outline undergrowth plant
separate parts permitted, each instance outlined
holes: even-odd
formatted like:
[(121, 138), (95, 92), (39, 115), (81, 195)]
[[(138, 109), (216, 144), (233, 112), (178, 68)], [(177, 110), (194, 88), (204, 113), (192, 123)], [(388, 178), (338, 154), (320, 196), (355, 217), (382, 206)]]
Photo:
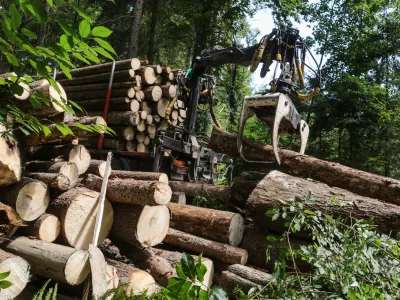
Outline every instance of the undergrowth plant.
[[(243, 299), (348, 299), (400, 299), (400, 290), (398, 286), (400, 275), (400, 242), (376, 231), (372, 220), (359, 220), (352, 218), (334, 218), (329, 210), (330, 205), (353, 205), (346, 201), (340, 200), (335, 197), (330, 200), (324, 211), (312, 211), (310, 208), (315, 200), (308, 192), (304, 201), (297, 196), (294, 201), (286, 202), (286, 206), (268, 211), (266, 215), (274, 220), (284, 219), (287, 230), (278, 239), (270, 235), (266, 239), (272, 243), (279, 242), (283, 244), (280, 249), (280, 257), (275, 262), (273, 276), (274, 280), (267, 286), (260, 288), (253, 288), (246, 294), (237, 288), (235, 292), (238, 298)], [(294, 250), (291, 246), (291, 238), (300, 232), (303, 236), (308, 233), (311, 243)], [(295, 263), (300, 259), (307, 262), (311, 265), (308, 273), (302, 273)], [(288, 261), (294, 266), (292, 269), (287, 266)], [(270, 258), (267, 250), (267, 260)]]

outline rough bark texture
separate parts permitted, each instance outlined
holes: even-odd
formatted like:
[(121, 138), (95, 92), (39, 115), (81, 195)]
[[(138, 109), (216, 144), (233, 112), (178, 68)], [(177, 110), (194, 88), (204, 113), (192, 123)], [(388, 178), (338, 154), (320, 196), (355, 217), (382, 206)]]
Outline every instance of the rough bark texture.
[(272, 171), (257, 185), (248, 199), (246, 207), (246, 212), (256, 223), (276, 232), (283, 232), (288, 229), (283, 226), (283, 221), (279, 220), (274, 222), (269, 218), (265, 216), (265, 212), (273, 208), (284, 205), (284, 201), (294, 201), (296, 195), (304, 198), (307, 192), (311, 192), (312, 196), (315, 200), (314, 204), (304, 204), (312, 210), (326, 211), (331, 215), (335, 217), (350, 217), (358, 219), (368, 219), (373, 217), (377, 230), (386, 233), (399, 231), (400, 217), (400, 207), (396, 205), (357, 195), (339, 188), (330, 187), (325, 184), (313, 182), (285, 174), (278, 171)]
[(229, 264), (247, 264), (248, 254), (246, 250), (231, 246), (227, 244), (220, 243), (212, 241), (199, 237), (177, 230), (170, 228), (167, 235), (164, 240), (164, 242), (173, 246), (186, 250), (197, 253), (202, 253), (206, 256), (212, 258), (218, 259), (222, 262)]
[(185, 193), (181, 192), (173, 192), (172, 194), (171, 201), (172, 203), (183, 204), (183, 205), (186, 204), (186, 197)]
[[(133, 204), (142, 206), (147, 205), (161, 205), (166, 204), (170, 201), (172, 193), (171, 190), (167, 184), (163, 182), (153, 181), (146, 181), (131, 179), (119, 179), (115, 178), (108, 181), (107, 198), (112, 202)], [(85, 186), (93, 190), (99, 191), (101, 190), (102, 178), (91, 174), (88, 174), (82, 182)]]
[(234, 264), (229, 266), (228, 266), (227, 270), (241, 277), (249, 280), (255, 283), (260, 285), (265, 286), (270, 283), (273, 279), (273, 276), (269, 274), (255, 269), (250, 267), (238, 264)]
[(257, 284), (251, 281), (233, 273), (229, 271), (223, 271), (221, 275), (221, 277), (219, 281), (219, 286), (224, 289), (231, 298), (234, 299), (234, 297), (233, 292), (235, 288), (239, 288), (246, 294), (251, 288), (259, 286)]
[(105, 170), (106, 166), (106, 161), (100, 160), (94, 160), (92, 159), (90, 163), (90, 165), (87, 171), (87, 173), (88, 173), (103, 177), (104, 175)]
[(50, 214), (44, 213), (40, 217), (27, 227), (23, 227), (21, 231), (22, 231), (24, 235), (28, 236), (32, 236), (37, 238), (43, 241), (51, 243), (51, 242), (55, 241), (58, 236), (60, 232), (60, 222), (56, 216)]
[(245, 208), (246, 203), (248, 198), (258, 183), (265, 177), (265, 173), (253, 172), (242, 172), (237, 178), (233, 184), (231, 188), (231, 197), (230, 202), (236, 206), (240, 208)]
[(50, 188), (62, 191), (66, 191), (74, 186), (71, 186), (69, 178), (62, 174), (50, 173), (45, 173), (35, 172), (33, 173), (25, 173), (25, 176), (34, 179), (41, 181), (50, 187)]
[(18, 255), (27, 260), (31, 267), (32, 273), (41, 276), (72, 285), (77, 285), (83, 282), (89, 274), (90, 269), (87, 251), (78, 250), (68, 247), (51, 243), (44, 242), (39, 240), (34, 240), (24, 237), (19, 237), (6, 244), (4, 244), (3, 249), (14, 254)]
[[(107, 94), (108, 89), (91, 90), (87, 90), (85, 89), (85, 85), (82, 85), (82, 90), (78, 91), (70, 92), (68, 94), (68, 99), (71, 100), (79, 102), (78, 104), (80, 104), (80, 102), (84, 100), (88, 100), (99, 99), (106, 96)], [(115, 88), (117, 89), (112, 89), (111, 96), (112, 98), (127, 97), (128, 95), (128, 88)]]
[[(110, 74), (109, 72), (105, 72), (100, 74), (90, 75), (78, 78), (71, 79), (64, 79), (59, 81), (62, 86), (74, 86), (78, 85), (91, 84), (104, 82), (108, 82), (110, 78)], [(129, 71), (131, 70), (123, 70), (121, 71), (116, 71), (114, 74), (114, 81), (117, 82), (135, 81), (135, 77), (132, 77), (131, 73)]]
[[(79, 174), (78, 168), (76, 164), (72, 162), (67, 162), (63, 161), (59, 162), (45, 161), (31, 161), (26, 164), (26, 170), (33, 172), (49, 173), (56, 174), (61, 174), (68, 178), (70, 184), (69, 189), (75, 186), (77, 182)], [(49, 184), (45, 181), (42, 181), (47, 184)]]
[(218, 200), (224, 203), (229, 203), (231, 192), (231, 187), (227, 186), (219, 186), (208, 184), (193, 183), (180, 181), (173, 181), (169, 183), (173, 192), (184, 192), (188, 200), (191, 200), (197, 196), (202, 196), (206, 195), (207, 196)]
[[(103, 144), (102, 148), (105, 149), (116, 150), (121, 151), (125, 149), (125, 141), (117, 139), (109, 138), (104, 138), (103, 140)], [(80, 138), (79, 141), (80, 144), (90, 149), (97, 149), (98, 147), (98, 137), (93, 137), (89, 138)]]
[(171, 212), (171, 227), (189, 233), (216, 241), (229, 244), (236, 247), (241, 241), (243, 236), (244, 221), (241, 215), (229, 212), (186, 205), (182, 205), (171, 203), (168, 206)]
[[(92, 111), (98, 111), (104, 108), (106, 102), (106, 98), (99, 98), (101, 99), (96, 99), (80, 101), (79, 105), (87, 111), (90, 111), (90, 114), (93, 114)], [(126, 97), (117, 97), (115, 98), (111, 98), (110, 100), (110, 104), (109, 111), (130, 111), (131, 109), (131, 105), (130, 103), (126, 101)]]
[[(279, 153), (281, 160), (281, 167), (285, 170), (293, 174), (307, 178), (312, 178), (330, 185), (345, 189), (364, 196), (378, 199), (396, 204), (400, 204), (400, 182), (397, 180), (354, 169), (335, 163), (322, 160), (308, 156), (302, 156), (295, 152), (287, 150), (280, 149)], [(232, 156), (238, 156), (237, 143), (237, 139), (235, 135), (225, 132), (214, 127), (208, 147), (217, 152), (225, 153)], [(273, 161), (275, 160), (272, 146), (244, 140), (244, 152), (247, 158), (252, 160)]]
[(143, 172), (131, 171), (113, 170), (110, 175), (110, 179), (118, 179), (116, 178), (123, 179), (132, 179), (144, 181), (157, 181), (165, 183), (168, 183), (168, 176), (164, 173)]
[[(17, 144), (15, 141), (10, 140), (6, 137), (0, 136), (0, 186), (9, 185), (18, 182), (21, 178), (21, 162), (20, 155)], [(0, 124), (0, 133), (6, 131), (4, 126)]]
[(139, 38), (141, 23), (143, 12), (144, 0), (137, 0), (135, 3), (134, 8), (132, 14), (132, 18), (130, 34), (128, 50), (128, 57), (134, 57), (138, 56), (139, 46)]
[(169, 214), (168, 209), (164, 206), (138, 206), (130, 204), (114, 204), (114, 211), (115, 217), (111, 232), (111, 236), (116, 239), (141, 248), (153, 246), (162, 242), (166, 235), (169, 228)]

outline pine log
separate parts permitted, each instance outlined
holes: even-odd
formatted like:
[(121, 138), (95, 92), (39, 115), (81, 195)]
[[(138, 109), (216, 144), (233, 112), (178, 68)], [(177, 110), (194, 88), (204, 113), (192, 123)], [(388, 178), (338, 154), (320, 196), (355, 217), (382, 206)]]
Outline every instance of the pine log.
[(117, 135), (112, 137), (117, 138), (127, 141), (130, 141), (134, 139), (135, 135), (135, 131), (133, 126), (114, 126), (110, 128), (116, 133), (116, 134)]
[(212, 241), (193, 235), (177, 230), (170, 228), (164, 240), (164, 242), (173, 246), (186, 250), (197, 253), (202, 253), (206, 256), (212, 258), (218, 259), (222, 262), (229, 264), (247, 264), (248, 255), (247, 251), (242, 249), (225, 244)]
[(158, 123), (162, 120), (161, 119), (159, 115), (152, 115), (153, 119), (153, 121), (156, 123)]
[(259, 288), (263, 287), (247, 279), (233, 273), (229, 271), (223, 271), (221, 275), (221, 277), (219, 281), (219, 286), (226, 291), (230, 299), (235, 299), (233, 291), (237, 288), (240, 288), (246, 295), (250, 289), (254, 287), (261, 287)]
[(163, 79), (162, 75), (158, 74), (157, 76), (156, 74), (156, 79), (154, 84), (160, 86), (158, 85), (162, 85), (163, 81)]
[(110, 179), (132, 179), (146, 181), (157, 181), (161, 182), (169, 184), (168, 183), (168, 176), (164, 173), (148, 172), (128, 171), (116, 170), (112, 170), (111, 174), (110, 175)]
[[(148, 113), (146, 114), (151, 114), (152, 110), (150, 105), (149, 102), (143, 101), (145, 102), (141, 102), (140, 105), (140, 109), (141, 111), (145, 111)], [(158, 101), (157, 103), (159, 103)]]
[(137, 134), (136, 137), (136, 141), (139, 143), (143, 143), (145, 139), (145, 134), (141, 132)]
[(170, 72), (172, 73), (166, 73), (162, 74), (162, 78), (164, 82), (171, 81), (175, 80), (174, 79), (174, 73)]
[[(26, 169), (31, 172), (43, 172), (48, 173), (61, 174), (68, 178), (69, 182), (69, 188), (74, 187), (77, 183), (79, 172), (78, 168), (76, 164), (72, 162), (67, 162), (63, 161), (59, 162), (43, 161), (31, 161), (26, 164)], [(43, 181), (47, 184), (49, 183)]]
[(173, 182), (169, 182), (173, 192), (184, 192), (188, 200), (191, 200), (200, 195), (204, 195), (211, 198), (216, 199), (220, 202), (225, 203), (229, 203), (231, 192), (231, 187), (227, 186), (219, 186), (208, 184), (193, 183), (177, 181)]
[(22, 233), (26, 236), (32, 236), (43, 241), (51, 243), (56, 240), (60, 232), (60, 222), (58, 218), (52, 214), (44, 213), (40, 217), (27, 227), (22, 227)]
[(160, 86), (149, 86), (143, 90), (145, 97), (146, 100), (151, 101), (157, 102), (158, 101), (161, 99), (163, 92)]
[(18, 100), (27, 100), (29, 97), (31, 93), (31, 90), (28, 84), (21, 82), (16, 83), (22, 88), (22, 94), (20, 95), (16, 93), (17, 94), (13, 94), (13, 97)]
[(171, 201), (172, 203), (181, 204), (185, 205), (186, 203), (186, 197), (185, 193), (181, 192), (173, 192), (172, 194)]
[[(131, 179), (132, 177), (119, 178), (117, 174), (127, 174), (124, 176), (134, 176), (134, 174), (130, 175), (129, 173), (136, 173), (138, 178), (152, 178), (152, 176), (147, 177), (147, 173), (124, 171), (112, 171), (110, 180), (108, 181), (107, 198), (111, 201), (117, 203), (124, 203), (144, 206), (147, 205), (165, 205), (170, 201), (172, 192), (167, 183), (154, 180), (150, 181)], [(88, 174), (81, 183), (88, 188), (97, 191), (101, 191), (102, 178), (91, 174)], [(162, 176), (157, 173), (153, 176)]]
[(171, 213), (171, 227), (189, 233), (202, 237), (234, 246), (236, 246), (242, 241), (244, 226), (244, 221), (241, 215), (229, 212), (186, 205), (181, 205), (169, 202), (168, 207)]
[(100, 160), (94, 160), (92, 159), (89, 167), (87, 171), (87, 173), (88, 173), (103, 177), (105, 173), (106, 163), (106, 161)]
[(143, 91), (144, 90), (139, 89), (141, 90), (137, 90), (136, 92), (136, 96), (135, 94), (137, 100), (140, 102), (144, 101), (145, 99), (145, 95)]
[(21, 180), (21, 160), (17, 142), (2, 134), (6, 131), (6, 128), (0, 123), (0, 175), (0, 186), (10, 185), (17, 182)]
[(266, 174), (258, 172), (254, 172), (250, 171), (251, 172), (244, 172), (239, 175), (236, 179), (231, 188), (231, 197), (230, 202), (236, 206), (240, 208), (245, 208), (247, 200), (254, 189), (257, 185), (266, 175)]
[(47, 185), (40, 181), (33, 179), (24, 177), (21, 181), (12, 186), (4, 187), (1, 192), (2, 192), (2, 202), (15, 208), (20, 217), (25, 221), (32, 221), (36, 219), (45, 212), (49, 204), (50, 194)]
[[(126, 142), (122, 140), (111, 138), (104, 138), (103, 140), (103, 144), (102, 148), (106, 149), (122, 151), (126, 148), (125, 147)], [(89, 138), (81, 138), (79, 139), (79, 143), (86, 147), (90, 149), (97, 149), (98, 147), (98, 137), (91, 137)]]
[(72, 285), (78, 285), (84, 281), (90, 272), (89, 259), (87, 251), (79, 250), (64, 246), (37, 240), (30, 239), (26, 237), (19, 237), (14, 239), (10, 242), (2, 245), (2, 248), (8, 252), (18, 255), (27, 260), (31, 267), (32, 273), (41, 276)]
[(91, 157), (89, 151), (82, 145), (71, 145), (44, 145), (32, 147), (29, 150), (30, 160), (40, 160), (57, 159), (61, 158), (62, 159), (73, 163), (77, 166), (79, 175), (85, 173), (88, 168), (90, 164)]
[(165, 117), (165, 113), (169, 103), (169, 100), (165, 98), (161, 98), (157, 103), (153, 105), (155, 113), (157, 113), (160, 117), (164, 118)]
[(17, 230), (19, 228), (22, 226), (27, 226), (18, 214), (15, 209), (10, 206), (4, 204), (0, 202), (0, 244), (4, 242), (9, 240), (10, 236), (11, 238)]
[[(280, 149), (279, 154), (281, 161), (281, 167), (285, 170), (293, 174), (307, 178), (312, 178), (327, 184), (348, 190), (359, 195), (378, 199), (400, 205), (400, 181), (382, 176), (354, 169), (335, 163), (322, 160), (308, 156), (302, 156), (293, 151)], [(208, 147), (217, 152), (224, 153), (233, 156), (238, 156), (237, 143), (237, 139), (235, 135), (225, 132), (214, 127)], [(266, 145), (245, 140), (243, 144), (244, 150), (247, 158), (252, 160), (275, 161), (275, 158), (272, 146)]]
[(12, 283), (10, 287), (0, 290), (0, 299), (13, 299), (21, 293), (24, 289), (29, 281), (30, 273), (30, 266), (28, 262), (24, 259), (16, 255), (7, 252), (3, 250), (0, 250), (0, 273), (10, 272), (5, 280), (6, 280)]
[[(68, 93), (68, 99), (70, 100), (77, 101), (79, 106), (81, 101), (86, 100), (88, 100), (106, 98), (107, 93), (108, 89), (100, 90), (86, 90), (84, 85), (83, 90), (79, 91), (71, 92)], [(112, 89), (111, 92), (111, 97), (115, 98), (122, 97), (129, 97), (128, 92), (132, 89), (130, 88), (120, 88), (116, 89)], [(134, 90), (132, 88), (133, 92), (134, 94)], [(135, 95), (133, 94), (132, 98)]]
[(170, 215), (167, 206), (140, 206), (129, 204), (114, 204), (114, 211), (115, 217), (111, 232), (111, 237), (138, 247), (148, 247), (156, 245), (163, 241), (169, 228), (169, 219)]
[(70, 182), (69, 178), (62, 174), (54, 173), (49, 173), (34, 172), (30, 173), (25, 173), (25, 176), (32, 179), (38, 180), (44, 183), (51, 188), (57, 190), (61, 191), (65, 191), (73, 187)]
[(139, 143), (138, 142), (136, 151), (140, 153), (149, 153), (149, 147), (143, 144), (143, 143)]
[[(122, 112), (110, 111), (108, 114), (107, 120), (107, 124), (112, 125), (130, 125), (134, 126), (138, 124), (140, 119), (139, 113), (130, 111)], [(101, 112), (91, 112), (92, 115), (103, 115), (103, 113)]]
[(227, 270), (241, 277), (249, 280), (257, 284), (264, 286), (268, 285), (273, 280), (273, 276), (267, 273), (253, 268), (248, 266), (246, 266), (239, 264), (234, 264), (229, 266), (228, 266)]
[(140, 120), (136, 127), (136, 128), (139, 132), (143, 132), (145, 131), (147, 126), (145, 121), (144, 120)]
[(148, 124), (146, 128), (148, 133), (150, 137), (154, 138), (155, 134), (156, 134), (157, 128), (155, 124)]
[(153, 116), (149, 114), (146, 119), (146, 124), (153, 124)]
[(131, 152), (135, 152), (136, 150), (137, 145), (136, 141), (127, 141), (126, 146), (126, 150)]
[[(85, 91), (90, 90), (107, 90), (109, 86), (109, 83), (98, 83), (96, 84), (85, 84), (81, 86), (77, 85), (78, 86), (65, 86), (64, 88), (65, 92), (73, 92), (85, 90)], [(116, 89), (127, 88), (125, 89), (134, 88), (140, 86), (140, 82), (134, 81), (129, 81), (127, 82), (117, 82), (112, 84), (112, 89)]]
[[(59, 80), (59, 83), (63, 86), (72, 86), (90, 84), (105, 82), (108, 82), (110, 78), (110, 72), (105, 72), (103, 73), (97, 74), (76, 78), (69, 80), (70, 79), (65, 79)], [(126, 70), (116, 71), (114, 74), (114, 81), (117, 82), (136, 81), (135, 72), (130, 69), (131, 70)]]
[[(48, 212), (58, 217), (61, 223), (60, 241), (64, 244), (79, 249), (88, 249), (89, 244), (92, 242), (94, 228), (97, 214), (99, 193), (83, 188), (74, 188), (60, 195), (54, 199), (49, 207)], [(111, 229), (114, 218), (113, 209), (109, 201), (106, 198), (104, 205), (104, 210), (99, 237), (99, 244), (107, 237)]]
[(176, 87), (173, 85), (163, 85), (162, 87), (161, 85), (162, 93), (162, 97), (166, 98), (167, 99), (171, 99), (176, 97), (177, 93)]
[(294, 201), (295, 197), (299, 196), (303, 199), (307, 193), (311, 192), (312, 197), (316, 201), (312, 204), (303, 203), (308, 210), (325, 212), (334, 217), (342, 217), (346, 218), (351, 217), (357, 219), (368, 219), (373, 218), (377, 230), (386, 233), (394, 232), (395, 233), (399, 231), (398, 224), (400, 221), (400, 207), (396, 205), (379, 201), (375, 199), (360, 196), (339, 188), (330, 187), (325, 184), (313, 182), (285, 174), (278, 171), (272, 171), (256, 186), (249, 198), (246, 205), (246, 213), (258, 224), (278, 233), (283, 232), (287, 230), (282, 220), (273, 221), (264, 215), (268, 210), (285, 205), (282, 201)]
[(178, 99), (176, 103), (177, 103), (177, 108), (182, 109), (186, 108), (185, 107), (184, 101)]
[(139, 113), (141, 120), (146, 120), (147, 118), (148, 113), (145, 111), (139, 111)]
[(149, 85), (151, 85), (155, 83), (156, 79), (156, 75), (153, 68), (149, 67), (141, 67), (141, 68), (137, 70), (137, 75), (141, 76), (142, 82), (143, 83)]
[[(106, 99), (104, 98), (99, 98), (101, 99), (96, 99), (79, 101), (78, 105), (82, 108), (89, 112), (93, 115), (93, 111), (97, 112), (105, 107)], [(126, 97), (120, 97), (118, 98), (111, 98), (110, 101), (109, 111), (131, 111), (136, 112), (131, 107), (135, 108), (135, 104), (129, 103), (126, 101)]]
[(150, 140), (151, 141), (149, 136), (145, 136), (143, 143), (146, 147), (147, 146), (150, 144)]
[(170, 117), (172, 120), (177, 120), (179, 115), (179, 114), (177, 110), (173, 110)]
[(107, 264), (108, 264), (116, 268), (117, 272), (117, 275), (123, 283), (128, 285), (124, 288), (126, 296), (135, 295), (141, 295), (145, 291), (147, 291), (146, 295), (151, 296), (157, 289), (157, 285), (153, 277), (148, 273), (131, 265), (127, 264), (111, 259), (107, 259)]

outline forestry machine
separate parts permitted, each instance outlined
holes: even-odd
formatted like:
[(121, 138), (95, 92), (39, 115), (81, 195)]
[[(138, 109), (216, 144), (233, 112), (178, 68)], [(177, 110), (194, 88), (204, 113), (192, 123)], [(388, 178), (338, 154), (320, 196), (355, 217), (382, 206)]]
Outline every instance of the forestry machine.
[[(279, 135), (299, 134), (301, 138), (300, 154), (304, 154), (307, 143), (309, 128), (307, 124), (301, 117), (292, 102), (292, 98), (309, 99), (317, 95), (320, 89), (320, 75), (319, 66), (316, 72), (305, 62), (307, 51), (318, 66), (316, 61), (305, 42), (299, 35), (299, 31), (294, 29), (275, 29), (268, 35), (263, 37), (259, 43), (253, 46), (245, 48), (232, 47), (224, 49), (203, 50), (199, 56), (195, 56), (191, 68), (176, 78), (180, 93), (178, 98), (184, 102), (188, 108), (186, 120), (184, 126), (176, 127), (171, 124), (167, 130), (159, 130), (155, 142), (156, 147), (154, 171), (161, 171), (170, 173), (171, 179), (196, 181), (208, 179), (210, 183), (218, 175), (215, 168), (218, 163), (223, 162), (229, 164), (230, 158), (226, 155), (216, 153), (200, 145), (200, 135), (195, 133), (196, 114), (201, 105), (207, 105), (213, 120), (217, 126), (221, 127), (213, 112), (213, 92), (215, 88), (215, 78), (204, 74), (208, 68), (231, 63), (249, 67), (253, 73), (262, 62), (261, 75), (263, 79), (270, 70), (272, 63), (276, 62), (272, 80), (270, 84), (271, 88), (267, 94), (250, 96), (244, 99), (239, 125), (237, 146), (242, 159), (247, 162), (253, 162), (246, 159), (242, 146), (244, 128), (247, 119), (255, 114), (261, 120), (267, 124), (273, 131), (272, 142), (277, 164), (281, 164), (278, 152), (278, 143)], [(301, 94), (297, 91), (305, 88), (305, 66), (316, 75), (316, 87), (308, 94)], [(167, 119), (174, 102), (175, 98), (170, 104), (166, 114)], [(276, 163), (258, 161), (255, 163)], [(298, 79), (299, 86), (295, 85)], [(231, 165), (228, 170), (232, 170)]]

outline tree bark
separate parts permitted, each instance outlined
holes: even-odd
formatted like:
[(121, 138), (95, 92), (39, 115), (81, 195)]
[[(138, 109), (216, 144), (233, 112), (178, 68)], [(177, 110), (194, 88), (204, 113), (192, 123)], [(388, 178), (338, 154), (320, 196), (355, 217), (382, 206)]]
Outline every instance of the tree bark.
[[(110, 72), (106, 72), (100, 74), (90, 75), (73, 79), (63, 79), (58, 82), (63, 86), (73, 86), (89, 84), (96, 84), (104, 82), (108, 82), (110, 78)], [(121, 71), (116, 71), (114, 74), (114, 82), (125, 82), (129, 81), (136, 82), (136, 77), (132, 74), (136, 71), (127, 70), (123, 70)]]
[(169, 182), (168, 177), (165, 173), (147, 172), (131, 171), (113, 170), (110, 175), (110, 179), (133, 179), (143, 181), (158, 181), (164, 183), (168, 183)]
[(100, 160), (94, 160), (92, 159), (89, 167), (87, 171), (87, 173), (94, 174), (94, 175), (104, 177), (106, 165), (106, 161)]
[(185, 205), (186, 203), (186, 198), (185, 193), (181, 192), (173, 192), (172, 194), (171, 201), (172, 203), (181, 204)]
[(58, 236), (60, 232), (60, 222), (57, 217), (51, 214), (45, 213), (40, 216), (40, 217), (27, 227), (22, 227), (22, 231), (25, 236), (32, 236), (43, 241), (51, 243), (55, 241)]
[[(137, 75), (139, 75), (141, 79), (143, 85), (152, 85), (156, 83), (157, 85), (156, 81), (157, 77), (155, 72), (153, 68), (149, 67), (143, 67), (138, 70), (137, 71)], [(144, 1), (142, 0), (137, 0), (140, 1)]]
[(264, 286), (268, 285), (272, 280), (273, 282), (273, 276), (269, 274), (255, 269), (250, 267), (239, 264), (235, 264), (228, 266), (227, 270), (241, 277), (249, 280), (257, 284)]
[[(0, 186), (10, 185), (17, 182), (21, 180), (21, 175), (22, 171), (21, 166), (21, 160), (17, 142), (12, 140), (5, 136), (0, 136)], [(6, 131), (6, 128), (0, 123), (0, 132), (1, 134)]]
[[(79, 249), (88, 249), (89, 245), (92, 241), (97, 214), (99, 193), (83, 188), (75, 188), (63, 193), (54, 199), (49, 207), (48, 212), (58, 217), (61, 223), (60, 241), (69, 246)], [(109, 201), (106, 198), (104, 205), (104, 210), (98, 245), (107, 237), (110, 232), (114, 218), (113, 209)]]
[(148, 47), (147, 57), (149, 61), (149, 64), (153, 64), (154, 62), (157, 46), (156, 40), (157, 34), (156, 27), (157, 29), (158, 12), (159, 4), (159, 0), (153, 0), (152, 7), (152, 13), (151, 11), (152, 16), (151, 19), (149, 36)]
[[(26, 164), (26, 170), (33, 172), (43, 172), (55, 174), (59, 174), (63, 175), (69, 179), (69, 188), (73, 188), (77, 184), (79, 173), (78, 167), (75, 163), (62, 161), (61, 162), (43, 161), (31, 161)], [(48, 175), (49, 181), (46, 180), (44, 176), (43, 176), (45, 184), (49, 184), (46, 182), (54, 182)], [(41, 175), (36, 175), (37, 178)]]
[[(140, 117), (138, 113), (137, 112), (127, 111), (122, 112), (116, 111), (110, 111), (108, 114), (107, 121), (106, 119), (107, 124), (112, 125), (129, 125), (136, 126), (139, 122), (140, 121)], [(101, 112), (91, 112), (92, 115), (103, 115), (103, 113)]]
[(19, 295), (25, 288), (27, 283), (29, 282), (30, 272), (30, 266), (28, 262), (24, 259), (20, 257), (10, 253), (0, 250), (0, 273), (10, 272), (6, 280), (11, 282), (13, 284), (8, 288), (0, 290), (0, 299), (13, 299)]
[[(79, 105), (81, 101), (87, 100), (100, 99), (104, 97), (105, 98), (108, 90), (107, 89), (101, 90), (103, 89), (95, 90), (86, 90), (84, 85), (82, 86), (83, 90), (68, 93), (68, 99), (70, 100), (77, 101)], [(128, 91), (131, 89), (127, 88), (120, 88), (116, 89), (112, 89), (111, 92), (111, 97), (115, 98), (124, 97), (128, 97)]]
[[(143, 206), (148, 205), (166, 205), (171, 199), (172, 192), (167, 183), (156, 181), (149, 181), (130, 179), (122, 179), (116, 178), (108, 180), (107, 197), (111, 202), (139, 205)], [(102, 183), (102, 178), (91, 174), (88, 174), (82, 183), (87, 187), (93, 190), (100, 191)], [(131, 172), (127, 171), (123, 171), (126, 172)]]
[[(85, 91), (92, 90), (90, 91), (101, 90), (107, 90), (109, 86), (109, 83), (96, 83), (92, 84), (85, 84), (81, 86), (80, 85), (74, 86), (65, 86), (64, 89), (67, 93), (85, 90)], [(112, 84), (112, 89), (120, 89), (124, 88), (126, 89), (135, 88), (133, 89), (140, 87), (140, 82), (135, 80), (133, 81), (121, 82), (117, 82)], [(96, 66), (98, 65), (93, 65)], [(77, 70), (79, 69), (74, 69)]]
[(51, 188), (57, 190), (61, 191), (65, 191), (73, 187), (74, 186), (71, 186), (69, 178), (62, 174), (52, 173), (44, 173), (36, 172), (38, 173), (33, 172), (35, 173), (25, 173), (25, 176), (32, 179), (38, 180), (44, 183)]
[(14, 254), (18, 255), (27, 260), (31, 267), (32, 273), (41, 276), (72, 285), (78, 285), (84, 281), (90, 272), (90, 269), (87, 251), (79, 250), (64, 246), (37, 240), (30, 239), (26, 237), (19, 237), (12, 240), (8, 243), (3, 245), (3, 249)]
[(137, 57), (139, 53), (139, 37), (140, 33), (141, 21), (143, 13), (143, 10), (144, 0), (136, 0), (133, 5), (134, 5), (132, 13), (132, 18), (131, 25), (129, 42), (128, 49), (128, 54), (127, 54), (129, 58), (133, 57)]
[(399, 232), (400, 216), (400, 207), (389, 203), (385, 203), (378, 200), (360, 196), (339, 188), (330, 187), (325, 184), (312, 182), (285, 174), (278, 171), (272, 171), (256, 186), (249, 198), (246, 205), (246, 213), (252, 218), (254, 222), (276, 232), (283, 232), (288, 229), (284, 226), (284, 220), (280, 219), (273, 221), (264, 215), (268, 210), (285, 205), (283, 201), (294, 201), (297, 196), (303, 197), (309, 192), (311, 192), (312, 198), (316, 200), (311, 204), (304, 203), (305, 207), (313, 211), (317, 211), (325, 212), (334, 217), (342, 217), (346, 218), (351, 217), (357, 219), (369, 219), (372, 217), (377, 230), (384, 233)]
[(267, 174), (256, 172), (242, 172), (237, 178), (233, 184), (231, 188), (231, 197), (230, 202), (236, 206), (240, 208), (245, 208), (246, 203), (248, 198), (254, 189), (257, 185)]
[(156, 86), (150, 86), (144, 89), (143, 91), (145, 95), (145, 100), (152, 101), (156, 102), (160, 100), (163, 94), (163, 92), (160, 86), (154, 85)]
[(164, 242), (173, 246), (186, 250), (197, 253), (202, 253), (206, 256), (212, 258), (218, 259), (222, 262), (229, 264), (247, 264), (248, 255), (247, 251), (242, 249), (225, 244), (212, 241), (199, 237), (177, 230), (170, 228), (167, 235), (164, 240)]
[(161, 85), (162, 92), (162, 96), (167, 99), (171, 99), (176, 97), (177, 93), (177, 89), (176, 89), (175, 85), (163, 85), (162, 87)]
[(247, 279), (233, 273), (229, 271), (223, 271), (221, 275), (221, 277), (219, 281), (219, 286), (225, 290), (230, 298), (234, 300), (234, 296), (233, 292), (235, 288), (240, 288), (246, 295), (250, 289), (254, 287), (260, 286), (253, 282)]
[(163, 241), (169, 228), (169, 212), (167, 206), (138, 206), (130, 204), (114, 204), (114, 211), (115, 217), (111, 232), (111, 236), (116, 239), (141, 248), (157, 245)]
[(243, 236), (244, 222), (243, 218), (241, 215), (229, 212), (186, 205), (181, 205), (169, 202), (168, 207), (171, 213), (171, 221), (170, 226), (173, 228), (202, 237), (234, 246), (237, 246), (241, 241)]
[[(106, 149), (122, 151), (125, 150), (126, 142), (122, 140), (110, 138), (104, 138), (103, 140), (103, 144), (102, 148)], [(80, 144), (90, 149), (97, 149), (98, 147), (98, 137), (92, 137), (88, 138), (80, 138), (79, 141)]]
[(173, 192), (181, 192), (185, 193), (187, 199), (190, 201), (197, 196), (202, 196), (207, 195), (205, 196), (213, 198), (223, 203), (229, 203), (231, 192), (231, 187), (227, 186), (219, 186), (208, 184), (192, 183), (180, 181), (171, 181), (170, 185)]
[[(325, 161), (309, 156), (302, 156), (295, 152), (287, 150), (280, 149), (279, 154), (281, 158), (281, 166), (284, 170), (296, 175), (308, 178), (312, 178), (330, 185), (349, 190), (360, 195), (378, 199), (400, 205), (400, 182), (397, 180), (377, 175), (354, 169), (336, 163)], [(208, 147), (217, 152), (225, 153), (232, 156), (238, 156), (237, 143), (237, 139), (235, 135), (220, 130), (214, 127), (213, 132)], [(243, 144), (245, 153), (247, 158), (252, 160), (273, 161), (275, 160), (272, 146), (266, 145), (245, 140)]]

